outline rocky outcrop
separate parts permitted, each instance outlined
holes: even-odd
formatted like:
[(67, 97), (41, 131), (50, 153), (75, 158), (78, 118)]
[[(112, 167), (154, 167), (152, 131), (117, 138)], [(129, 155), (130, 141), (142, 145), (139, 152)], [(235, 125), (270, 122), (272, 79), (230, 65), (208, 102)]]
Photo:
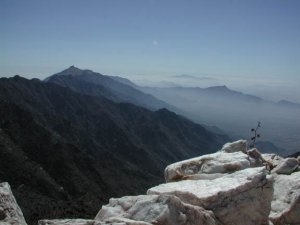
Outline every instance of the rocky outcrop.
[(23, 214), (16, 201), (11, 191), (11, 189), (8, 183), (4, 182), (5, 183), (0, 183), (0, 224), (3, 225), (7, 224), (14, 225), (26, 225), (26, 222), (23, 216)]
[(272, 154), (268, 153), (270, 154), (262, 154), (262, 157), (273, 165), (273, 167), (276, 167), (285, 159), (275, 154), (271, 153)]
[(104, 205), (93, 220), (77, 219), (51, 220), (40, 220), (38, 225), (242, 225), (300, 225), (300, 171), (297, 172), (298, 164), (297, 160), (289, 158), (284, 159), (274, 154), (262, 154), (254, 148), (244, 152), (244, 140), (224, 145), (223, 150), (210, 154), (171, 164), (165, 170), (166, 183), (151, 188), (147, 191), (147, 195), (127, 196), (120, 198), (112, 198), (107, 205)]
[(290, 174), (298, 168), (298, 160), (295, 158), (287, 158), (283, 160), (272, 170), (272, 173), (283, 174)]
[(148, 194), (174, 195), (180, 198), (183, 202), (203, 207), (204, 208), (213, 211), (222, 224), (241, 224), (246, 225), (267, 224), (269, 212), (270, 212), (270, 204), (273, 195), (272, 180), (267, 178), (267, 172), (265, 168), (260, 167), (258, 168), (249, 168), (212, 180), (188, 180), (163, 184), (148, 190)]
[(300, 225), (300, 172), (296, 172), (290, 175), (279, 175), (275, 176), (274, 189), (274, 193), (273, 200), (271, 204), (272, 208), (271, 210), (270, 217), (271, 221), (276, 225), (295, 224)]
[(239, 152), (228, 153), (224, 152), (217, 152), (217, 153), (206, 155), (179, 162), (169, 165), (165, 170), (165, 178), (167, 182), (186, 179), (212, 179), (217, 178), (222, 176), (226, 173), (231, 173), (240, 170), (248, 168), (251, 166), (251, 162), (246, 154)]
[(214, 216), (213, 212), (205, 210), (201, 207), (194, 205), (184, 203), (177, 197), (169, 195), (142, 195), (138, 196), (128, 196), (117, 199), (111, 199), (108, 205), (102, 207), (95, 219), (102, 221), (111, 222), (122, 221), (123, 218), (139, 222), (145, 222), (148, 224), (175, 225), (200, 225), (204, 224), (209, 225), (215, 225), (219, 224)]
[(247, 149), (247, 141), (245, 140), (240, 140), (233, 142), (224, 144), (221, 150), (220, 151), (229, 153), (242, 151), (242, 152), (246, 153)]

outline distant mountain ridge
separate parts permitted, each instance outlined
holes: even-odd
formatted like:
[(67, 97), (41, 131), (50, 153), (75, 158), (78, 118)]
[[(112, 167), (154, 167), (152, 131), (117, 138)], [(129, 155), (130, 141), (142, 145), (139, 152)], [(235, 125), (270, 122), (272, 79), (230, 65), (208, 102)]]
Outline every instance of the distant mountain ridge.
[(236, 99), (234, 100), (243, 101), (249, 101), (258, 102), (263, 101), (263, 99), (259, 97), (252, 95), (247, 94), (229, 89), (227, 86), (223, 85), (224, 86), (213, 86), (205, 88), (195, 87), (174, 87), (164, 88), (146, 87), (142, 87), (139, 89), (148, 93), (154, 94), (157, 96), (161, 96), (162, 99), (173, 94), (183, 99), (186, 98), (187, 100), (198, 98), (212, 98), (223, 97), (221, 98), (230, 97)]
[(285, 100), (281, 100), (276, 104), (286, 107), (296, 108), (300, 109), (300, 105), (299, 103), (295, 103), (290, 101)]
[[(110, 197), (139, 193), (143, 192), (151, 186), (161, 182), (164, 167), (168, 164), (175, 161), (212, 152), (228, 140), (227, 136), (213, 133), (198, 125), (166, 109), (161, 109), (155, 112), (129, 103), (116, 103), (102, 96), (94, 96), (72, 91), (71, 87), (64, 87), (53, 82), (42, 82), (36, 79), (28, 80), (19, 76), (12, 78), (0, 78), (0, 180), (10, 182), (14, 192), (25, 215), (32, 222), (40, 218), (79, 217), (87, 217), (96, 214), (95, 210)], [(85, 86), (87, 82), (82, 82), (84, 88), (89, 86)], [(71, 78), (63, 81), (70, 82)], [(77, 72), (76, 76), (83, 75)], [(61, 78), (71, 77), (66, 75)]]
[[(258, 102), (264, 102), (270, 104), (274, 104), (279, 106), (288, 107), (298, 108), (300, 107), (300, 103), (298, 103), (290, 101), (283, 99), (277, 102), (266, 100), (265, 99), (255, 95), (251, 94), (247, 94), (243, 92), (234, 90), (230, 88), (229, 88), (225, 85), (221, 85), (205, 87), (205, 88), (189, 86), (182, 86), (178, 85), (171, 87), (166, 87), (144, 86), (140, 86), (134, 85), (142, 91), (146, 92), (147, 93), (153, 93), (158, 92), (161, 94), (157, 94), (157, 96), (162, 94), (160, 93), (162, 93), (166, 94), (166, 95), (176, 91), (184, 93), (191, 93), (201, 95), (201, 94), (208, 95), (204, 97), (209, 97), (210, 95), (214, 97), (220, 96), (224, 97), (228, 96), (234, 97), (241, 100), (250, 100)], [(172, 77), (179, 77), (184, 76), (186, 75), (176, 75)]]
[[(65, 87), (67, 87), (76, 92), (99, 97), (104, 97), (118, 103), (123, 102), (127, 102), (135, 104), (139, 106), (145, 107), (151, 110), (155, 110), (163, 108), (166, 108), (179, 114), (186, 116), (190, 118), (188, 113), (181, 109), (176, 108), (174, 106), (154, 97), (153, 95), (148, 94), (142, 90), (142, 88), (132, 82), (128, 79), (117, 76), (113, 76), (103, 75), (99, 73), (94, 72), (90, 70), (83, 70), (78, 68), (74, 66), (72, 66), (62, 71), (49, 77), (44, 80), (46, 82), (51, 82), (59, 85)], [(202, 125), (207, 129), (215, 133), (224, 134), (219, 128), (214, 128), (206, 125)]]
[(71, 88), (74, 91), (95, 96), (100, 96), (105, 97), (116, 102), (127, 102), (142, 106), (152, 110), (156, 110), (162, 108), (167, 108), (171, 109), (175, 107), (160, 100), (149, 94), (145, 94), (145, 93), (135, 88), (133, 83), (126, 79), (120, 77), (103, 75), (99, 73), (94, 72), (90, 70), (82, 70), (74, 66), (72, 66), (64, 70), (45, 79), (45, 82), (50, 82), (55, 83), (62, 86)]
[[(185, 112), (185, 116), (192, 119), (197, 122), (220, 128), (232, 137), (239, 136), (246, 138), (250, 137), (250, 128), (260, 120), (263, 124), (262, 132), (264, 141), (273, 143), (280, 150), (286, 149), (289, 153), (296, 151), (300, 143), (300, 123), (299, 118), (300, 108), (300, 104), (294, 103), (284, 100), (277, 102), (268, 101), (264, 99), (254, 95), (245, 94), (241, 92), (229, 89), (228, 86), (214, 86), (206, 88), (194, 87), (172, 87), (166, 88), (144, 87), (140, 87), (140, 90), (153, 95), (158, 98), (168, 103)], [(280, 154), (285, 155), (286, 153), (280, 151)], [(269, 144), (270, 149), (274, 148)]]
[[(164, 88), (140, 87), (129, 80), (118, 76), (108, 76), (97, 73), (90, 70), (82, 70), (73, 66), (65, 70), (48, 78), (47, 82), (53, 82), (62, 86), (70, 88), (74, 91), (88, 95), (104, 97), (117, 102), (129, 102), (153, 110), (163, 108), (167, 108), (196, 122), (201, 124), (205, 124), (206, 128), (214, 132), (221, 133), (227, 133), (231, 136), (241, 136), (245, 138), (249, 137), (248, 131), (251, 126), (258, 121), (264, 122), (264, 141), (274, 143), (277, 149), (282, 150), (286, 149), (290, 152), (296, 151), (296, 146), (300, 143), (298, 140), (298, 128), (297, 123), (292, 122), (292, 119), (300, 108), (297, 104), (287, 101), (273, 102), (267, 101), (260, 97), (233, 90), (224, 85), (216, 86), (212, 86), (207, 88), (193, 87), (174, 87)], [(224, 121), (223, 115), (227, 115)], [(238, 123), (232, 127), (233, 123)], [(270, 145), (270, 149), (275, 149)], [(214, 125), (217, 129), (213, 129)], [(288, 138), (292, 136), (292, 140)]]

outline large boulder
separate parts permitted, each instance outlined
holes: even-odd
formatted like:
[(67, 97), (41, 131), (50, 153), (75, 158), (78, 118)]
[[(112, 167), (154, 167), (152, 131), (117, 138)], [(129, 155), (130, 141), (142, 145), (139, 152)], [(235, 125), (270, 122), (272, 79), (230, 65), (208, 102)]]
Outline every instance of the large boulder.
[(256, 168), (249, 168), (212, 180), (187, 180), (162, 184), (148, 190), (147, 194), (173, 195), (179, 197), (183, 202), (202, 207), (208, 210), (212, 210), (217, 218), (222, 224), (231, 225), (259, 225), (268, 224), (268, 217), (270, 212), (273, 193), (272, 179), (267, 177), (267, 170), (263, 167), (258, 167)]
[(166, 167), (165, 172), (165, 178), (167, 182), (180, 180), (187, 179), (213, 179), (221, 177), (225, 173), (230, 173), (250, 167), (251, 165), (248, 155), (241, 152), (225, 153), (227, 152), (219, 152), (210, 154), (178, 162), (170, 165)]
[(289, 175), (275, 175), (274, 189), (274, 193), (273, 200), (271, 205), (271, 209), (270, 218), (274, 225), (283, 225), (287, 224), (294, 225), (300, 225), (300, 172), (296, 172)]
[(10, 185), (6, 182), (2, 183), (0, 183), (0, 224), (21, 225), (26, 225), (26, 222), (24, 218), (23, 214), (14, 197), (11, 190)]
[(287, 158), (283, 160), (272, 170), (272, 173), (283, 174), (290, 174), (298, 168), (298, 160), (295, 158)]
[(128, 196), (116, 199), (110, 199), (109, 204), (102, 207), (95, 219), (95, 220), (107, 222), (135, 221), (140, 224), (144, 224), (181, 225), (215, 225), (219, 224), (211, 211), (205, 210), (201, 207), (184, 203), (178, 198), (174, 196), (160, 195), (142, 195), (138, 196)]
[(247, 149), (247, 141), (245, 140), (240, 140), (233, 142), (224, 144), (220, 151), (230, 153), (234, 152), (238, 152), (240, 151), (246, 153)]

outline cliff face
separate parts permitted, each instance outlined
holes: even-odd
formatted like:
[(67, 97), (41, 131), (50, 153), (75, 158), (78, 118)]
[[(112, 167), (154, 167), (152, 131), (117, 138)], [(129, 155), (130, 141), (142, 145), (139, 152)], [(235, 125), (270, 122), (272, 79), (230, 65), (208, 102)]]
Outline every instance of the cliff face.
[(216, 153), (202, 156), (179, 162), (170, 165), (166, 168), (165, 175), (168, 182), (149, 189), (146, 195), (130, 196), (119, 198), (112, 198), (107, 205), (103, 205), (99, 212), (93, 220), (74, 219), (52, 220), (40, 220), (38, 225), (168, 225), (265, 225), (269, 224), (280, 225), (300, 225), (300, 178), (299, 163), (296, 159), (290, 158), (284, 159), (274, 154), (262, 154), (256, 149), (245, 151), (246, 141), (239, 141), (224, 145), (222, 149)]

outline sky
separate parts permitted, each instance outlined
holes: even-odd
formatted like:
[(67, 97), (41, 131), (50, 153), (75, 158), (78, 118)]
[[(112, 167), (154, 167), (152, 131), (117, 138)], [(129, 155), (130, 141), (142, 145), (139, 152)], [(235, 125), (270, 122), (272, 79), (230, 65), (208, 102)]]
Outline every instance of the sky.
[(171, 76), (185, 74), (202, 77), (216, 77), (221, 80), (233, 81), (251, 85), (264, 85), (282, 82), (290, 88), (300, 89), (300, 1), (294, 0), (149, 0), (0, 0), (0, 76), (11, 76), (18, 74), (29, 78), (36, 77), (41, 79), (73, 65), (83, 69), (91, 69), (103, 74), (118, 75), (137, 80), (166, 80)]

